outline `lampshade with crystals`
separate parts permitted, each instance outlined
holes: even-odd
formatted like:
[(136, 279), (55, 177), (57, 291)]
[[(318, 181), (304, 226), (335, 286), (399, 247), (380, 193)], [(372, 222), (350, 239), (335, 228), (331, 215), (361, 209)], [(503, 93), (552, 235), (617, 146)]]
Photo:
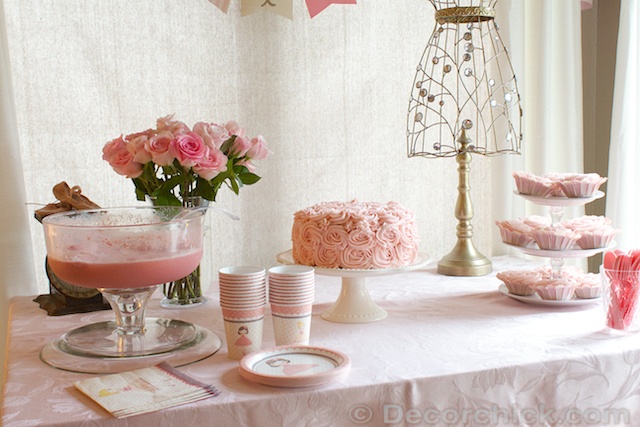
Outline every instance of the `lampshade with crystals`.
[(407, 124), (407, 152), (409, 157), (455, 157), (458, 164), (459, 182), (455, 215), (458, 220), (456, 247), (438, 262), (439, 274), (458, 276), (477, 276), (492, 272), (491, 261), (477, 250), (472, 242), (473, 230), (471, 223), (473, 212), (470, 195), (469, 177), (471, 153), (489, 156), (510, 153), (519, 154), (522, 140), (521, 124), (522, 112), (516, 78), (506, 49), (498, 32), (498, 26), (494, 20), (496, 0), (429, 0), (435, 8), (435, 25), (417, 69), (410, 99)]

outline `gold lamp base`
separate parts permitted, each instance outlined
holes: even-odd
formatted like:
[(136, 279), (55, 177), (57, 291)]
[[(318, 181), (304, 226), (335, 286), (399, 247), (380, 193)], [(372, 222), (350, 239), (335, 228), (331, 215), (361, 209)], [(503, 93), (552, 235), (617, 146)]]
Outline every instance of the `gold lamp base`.
[(438, 262), (437, 273), (450, 276), (481, 276), (486, 275), (492, 272), (492, 262), (485, 256), (477, 250), (470, 239), (459, 239), (457, 243), (450, 253), (445, 256)]
[(458, 220), (457, 230), (456, 234), (458, 239), (454, 248), (439, 261), (437, 272), (444, 275), (457, 276), (480, 276), (488, 274), (492, 271), (492, 262), (477, 250), (472, 242), (473, 230), (471, 223), (473, 216), (473, 210), (470, 195), (469, 176), (471, 157), (469, 150), (471, 140), (466, 135), (464, 125), (458, 141), (460, 145), (460, 152), (456, 157), (458, 168), (459, 177), (458, 196), (455, 215)]

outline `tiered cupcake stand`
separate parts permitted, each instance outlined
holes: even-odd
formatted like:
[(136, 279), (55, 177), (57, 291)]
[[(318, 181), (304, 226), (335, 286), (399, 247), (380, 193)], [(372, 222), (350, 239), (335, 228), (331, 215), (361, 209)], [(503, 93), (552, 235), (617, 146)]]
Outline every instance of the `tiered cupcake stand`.
[[(504, 243), (508, 246), (520, 251), (525, 254), (537, 257), (544, 257), (549, 258), (553, 278), (558, 278), (562, 277), (562, 270), (565, 259), (574, 258), (587, 258), (603, 252), (615, 247), (615, 241), (606, 247), (590, 249), (550, 250), (541, 249), (536, 246), (529, 246), (523, 247)], [(548, 207), (548, 212), (551, 219), (551, 224), (556, 225), (560, 223), (564, 214), (564, 208), (585, 205), (603, 197), (605, 192), (597, 191), (593, 196), (582, 198), (554, 197), (540, 197), (522, 194), (514, 190), (515, 194), (535, 204)], [(504, 285), (499, 289), (504, 294), (521, 301), (547, 305), (570, 305), (591, 304), (594, 300), (584, 299), (576, 299), (569, 301), (565, 301), (543, 300), (535, 295), (530, 297), (525, 297), (509, 294)]]

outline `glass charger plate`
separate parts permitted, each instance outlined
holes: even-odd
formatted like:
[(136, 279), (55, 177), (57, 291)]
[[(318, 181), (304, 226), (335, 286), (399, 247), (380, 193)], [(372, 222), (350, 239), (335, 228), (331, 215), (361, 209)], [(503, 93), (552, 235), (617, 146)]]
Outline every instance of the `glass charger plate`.
[(345, 354), (328, 348), (309, 346), (297, 346), (281, 346), (247, 355), (240, 362), (239, 371), (241, 376), (250, 381), (277, 387), (307, 387), (324, 385), (337, 380), (349, 371), (351, 363), (349, 357)]
[(580, 198), (556, 197), (541, 197), (523, 194), (519, 193), (516, 189), (513, 193), (527, 200), (539, 205), (548, 206), (565, 207), (585, 205), (604, 196), (604, 192), (598, 190), (592, 197)]
[(545, 300), (536, 294), (529, 296), (523, 296), (510, 294), (505, 284), (500, 284), (498, 289), (502, 294), (519, 301), (530, 304), (555, 307), (571, 307), (595, 304), (599, 303), (601, 301), (601, 297), (590, 299), (583, 299), (575, 298), (571, 300)]
[(45, 345), (40, 354), (40, 359), (45, 363), (55, 368), (73, 372), (100, 374), (118, 373), (154, 365), (165, 361), (176, 367), (182, 366), (202, 360), (216, 353), (221, 347), (222, 343), (220, 338), (213, 332), (198, 325), (194, 325), (196, 335), (194, 339), (182, 347), (161, 354), (146, 356), (117, 358), (109, 357), (98, 357), (82, 356), (66, 352), (58, 345), (55, 340)]
[(584, 249), (554, 250), (544, 250), (537, 247), (522, 247), (502, 242), (506, 245), (522, 252), (525, 254), (539, 257), (558, 258), (583, 258), (592, 256), (602, 252), (608, 251), (616, 246), (616, 242), (612, 240), (611, 244), (604, 248)]

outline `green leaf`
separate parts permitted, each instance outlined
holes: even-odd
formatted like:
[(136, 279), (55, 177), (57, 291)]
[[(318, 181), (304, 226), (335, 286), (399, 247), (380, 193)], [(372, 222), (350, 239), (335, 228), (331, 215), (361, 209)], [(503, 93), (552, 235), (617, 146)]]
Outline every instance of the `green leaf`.
[(155, 198), (154, 204), (157, 206), (181, 206), (182, 204), (180, 200), (173, 193), (169, 192), (159, 192)]
[(236, 138), (236, 136), (234, 135), (227, 140), (221, 145), (220, 150), (226, 155), (228, 155), (228, 152), (233, 144)]
[(206, 200), (215, 201), (216, 192), (210, 182), (198, 176), (196, 183), (196, 193), (206, 199)]
[(247, 173), (242, 173), (238, 175), (238, 177), (243, 184), (248, 185), (254, 184), (259, 181), (261, 177), (257, 175), (250, 172), (245, 172)]
[(233, 192), (237, 195), (239, 194), (239, 185), (237, 180), (232, 178), (230, 181)]

